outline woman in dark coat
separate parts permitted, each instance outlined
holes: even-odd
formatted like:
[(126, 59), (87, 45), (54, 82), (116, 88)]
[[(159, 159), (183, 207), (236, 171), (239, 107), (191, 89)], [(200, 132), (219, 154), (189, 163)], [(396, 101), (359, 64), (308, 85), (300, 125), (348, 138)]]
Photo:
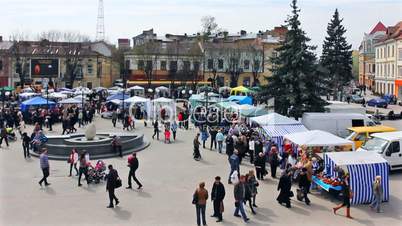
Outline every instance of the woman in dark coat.
[(279, 181), (277, 189), (279, 191), (280, 189), (280, 192), (277, 198), (278, 203), (282, 205), (282, 203), (285, 203), (287, 208), (290, 208), (291, 206), (290, 202), (291, 192), (291, 175), (290, 177), (291, 172), (286, 172), (286, 173), (282, 175)]
[(342, 184), (342, 189), (343, 203), (333, 208), (333, 211), (335, 215), (337, 211), (338, 210), (343, 207), (346, 207), (346, 217), (351, 219), (354, 217), (351, 217), (350, 212), (350, 200), (352, 197), (351, 193), (352, 194), (349, 184), (349, 177), (350, 176), (346, 175), (343, 180), (341, 186)]
[(266, 164), (266, 160), (265, 156), (263, 152), (261, 152), (256, 155), (256, 159), (254, 163), (256, 170), (256, 175), (258, 180), (263, 180), (264, 175), (266, 170), (265, 166)]
[(272, 146), (270, 153), (270, 158), (269, 160), (271, 172), (271, 176), (272, 178), (276, 178), (276, 173), (277, 167), (279, 163), (279, 161), (278, 152), (276, 146)]
[(232, 137), (232, 135), (228, 134), (225, 141), (226, 143), (226, 153), (230, 159), (231, 154), (232, 155), (234, 151), (234, 141)]

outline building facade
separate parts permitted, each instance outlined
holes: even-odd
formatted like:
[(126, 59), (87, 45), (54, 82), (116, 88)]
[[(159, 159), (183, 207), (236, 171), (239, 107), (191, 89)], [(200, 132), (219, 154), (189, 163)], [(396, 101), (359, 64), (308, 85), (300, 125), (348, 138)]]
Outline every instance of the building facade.
[[(271, 59), (276, 53), (275, 49), (279, 47), (287, 31), (286, 27), (276, 27), (272, 30), (260, 31), (257, 33), (248, 33), (243, 30), (235, 34), (230, 34), (227, 32), (223, 32), (205, 37), (199, 34), (187, 35), (188, 34), (181, 35), (167, 34), (162, 37), (153, 33), (153, 29), (147, 30), (133, 38), (134, 45), (132, 50), (125, 52), (125, 60), (129, 66), (129, 84), (168, 84), (172, 84), (179, 80), (183, 80), (183, 84), (189, 81), (197, 81), (198, 84), (211, 84), (215, 86), (235, 86), (242, 85), (250, 87), (267, 83), (265, 78), (271, 75), (270, 69), (272, 68)], [(180, 71), (181, 76), (174, 76)]]
[(376, 91), (381, 94), (394, 95), (401, 99), (402, 95), (402, 21), (393, 26), (388, 27), (385, 36), (382, 40), (375, 44), (375, 66), (376, 64), (375, 79)]
[(375, 57), (375, 46), (380, 40), (384, 39), (386, 32), (387, 28), (379, 21), (376, 26), (372, 29), (370, 33), (364, 35), (363, 40), (359, 48), (359, 84), (364, 85), (369, 89), (375, 91), (376, 86), (374, 80), (376, 70)]
[[(66, 87), (85, 86), (90, 88), (100, 86), (110, 86), (117, 76), (118, 71), (111, 57), (111, 46), (103, 42), (80, 43), (76, 42), (52, 42), (45, 40), (40, 41), (20, 41), (4, 43), (0, 43), (0, 47), (8, 46), (7, 50), (0, 50), (1, 60), (5, 67), (0, 70), (1, 83), (16, 87), (22, 84), (27, 85), (45, 85), (49, 84), (55, 87)], [(7, 76), (7, 83), (4, 81)]]

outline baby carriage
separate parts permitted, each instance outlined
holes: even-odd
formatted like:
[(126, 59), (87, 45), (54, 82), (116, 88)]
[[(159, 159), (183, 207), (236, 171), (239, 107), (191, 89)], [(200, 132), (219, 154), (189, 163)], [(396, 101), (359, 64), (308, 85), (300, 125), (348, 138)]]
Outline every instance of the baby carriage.
[(14, 131), (13, 132), (13, 128), (6, 128), (7, 139), (10, 141), (16, 141), (17, 139), (17, 137)]
[(100, 181), (105, 179), (106, 173), (105, 174), (106, 169), (106, 165), (102, 160), (98, 160), (95, 166), (90, 165), (88, 172), (88, 180), (89, 182), (93, 182), (97, 185)]

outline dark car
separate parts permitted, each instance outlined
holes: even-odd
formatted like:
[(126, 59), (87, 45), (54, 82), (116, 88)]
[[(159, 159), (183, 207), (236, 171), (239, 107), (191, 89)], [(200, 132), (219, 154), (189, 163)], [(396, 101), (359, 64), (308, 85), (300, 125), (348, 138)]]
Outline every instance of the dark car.
[(388, 104), (389, 103), (385, 100), (381, 98), (376, 98), (369, 100), (367, 103), (368, 106), (377, 107), (387, 108)]

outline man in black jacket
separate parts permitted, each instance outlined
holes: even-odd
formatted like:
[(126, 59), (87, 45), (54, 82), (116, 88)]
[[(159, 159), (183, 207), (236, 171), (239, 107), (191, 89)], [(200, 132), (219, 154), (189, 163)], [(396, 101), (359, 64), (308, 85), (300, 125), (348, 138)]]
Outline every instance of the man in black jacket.
[(157, 136), (157, 140), (159, 140), (159, 126), (158, 119), (156, 119), (153, 124), (154, 130), (154, 134), (152, 135), (152, 139), (154, 139), (155, 135)]
[[(302, 172), (300, 173), (299, 184), (299, 188), (300, 188), (303, 195), (304, 200), (307, 205), (310, 205), (310, 201), (307, 195), (311, 184), (309, 180), (308, 179), (307, 174), (307, 170), (306, 168), (302, 168)], [(301, 199), (300, 201), (302, 201)]]
[(234, 151), (234, 141), (231, 135), (229, 134), (228, 134), (225, 141), (226, 143), (226, 153), (228, 156), (229, 159), (231, 155), (232, 155)]
[(110, 202), (109, 206), (106, 207), (109, 208), (114, 208), (113, 201), (114, 199), (116, 203), (116, 207), (119, 203), (119, 201), (115, 195), (115, 191), (117, 183), (118, 177), (119, 179), (118, 173), (113, 167), (112, 165), (108, 165), (109, 173), (106, 177), (107, 179), (106, 190), (108, 191), (109, 195)]
[(213, 202), (214, 212), (214, 214), (210, 217), (216, 217), (219, 219), (215, 222), (221, 222), (222, 220), (223, 204), (223, 200), (225, 196), (225, 190), (224, 186), (221, 182), (221, 179), (218, 175), (216, 178), (215, 176), (215, 180), (211, 193), (211, 198)]
[(210, 131), (209, 131), (211, 138), (210, 150), (212, 150), (213, 145), (215, 149), (216, 149), (217, 144), (216, 140), (216, 136), (218, 132), (216, 129), (217, 128), (212, 128), (214, 127), (210, 128)]
[(137, 183), (138, 187), (138, 189), (141, 189), (142, 185), (138, 180), (136, 177), (135, 173), (139, 166), (139, 163), (137, 158), (136, 157), (136, 153), (133, 153), (131, 157), (129, 157), (128, 162), (128, 166), (130, 169), (128, 179), (128, 187), (125, 188), (127, 189), (131, 189), (132, 187), (131, 178), (131, 176), (136, 183)]

